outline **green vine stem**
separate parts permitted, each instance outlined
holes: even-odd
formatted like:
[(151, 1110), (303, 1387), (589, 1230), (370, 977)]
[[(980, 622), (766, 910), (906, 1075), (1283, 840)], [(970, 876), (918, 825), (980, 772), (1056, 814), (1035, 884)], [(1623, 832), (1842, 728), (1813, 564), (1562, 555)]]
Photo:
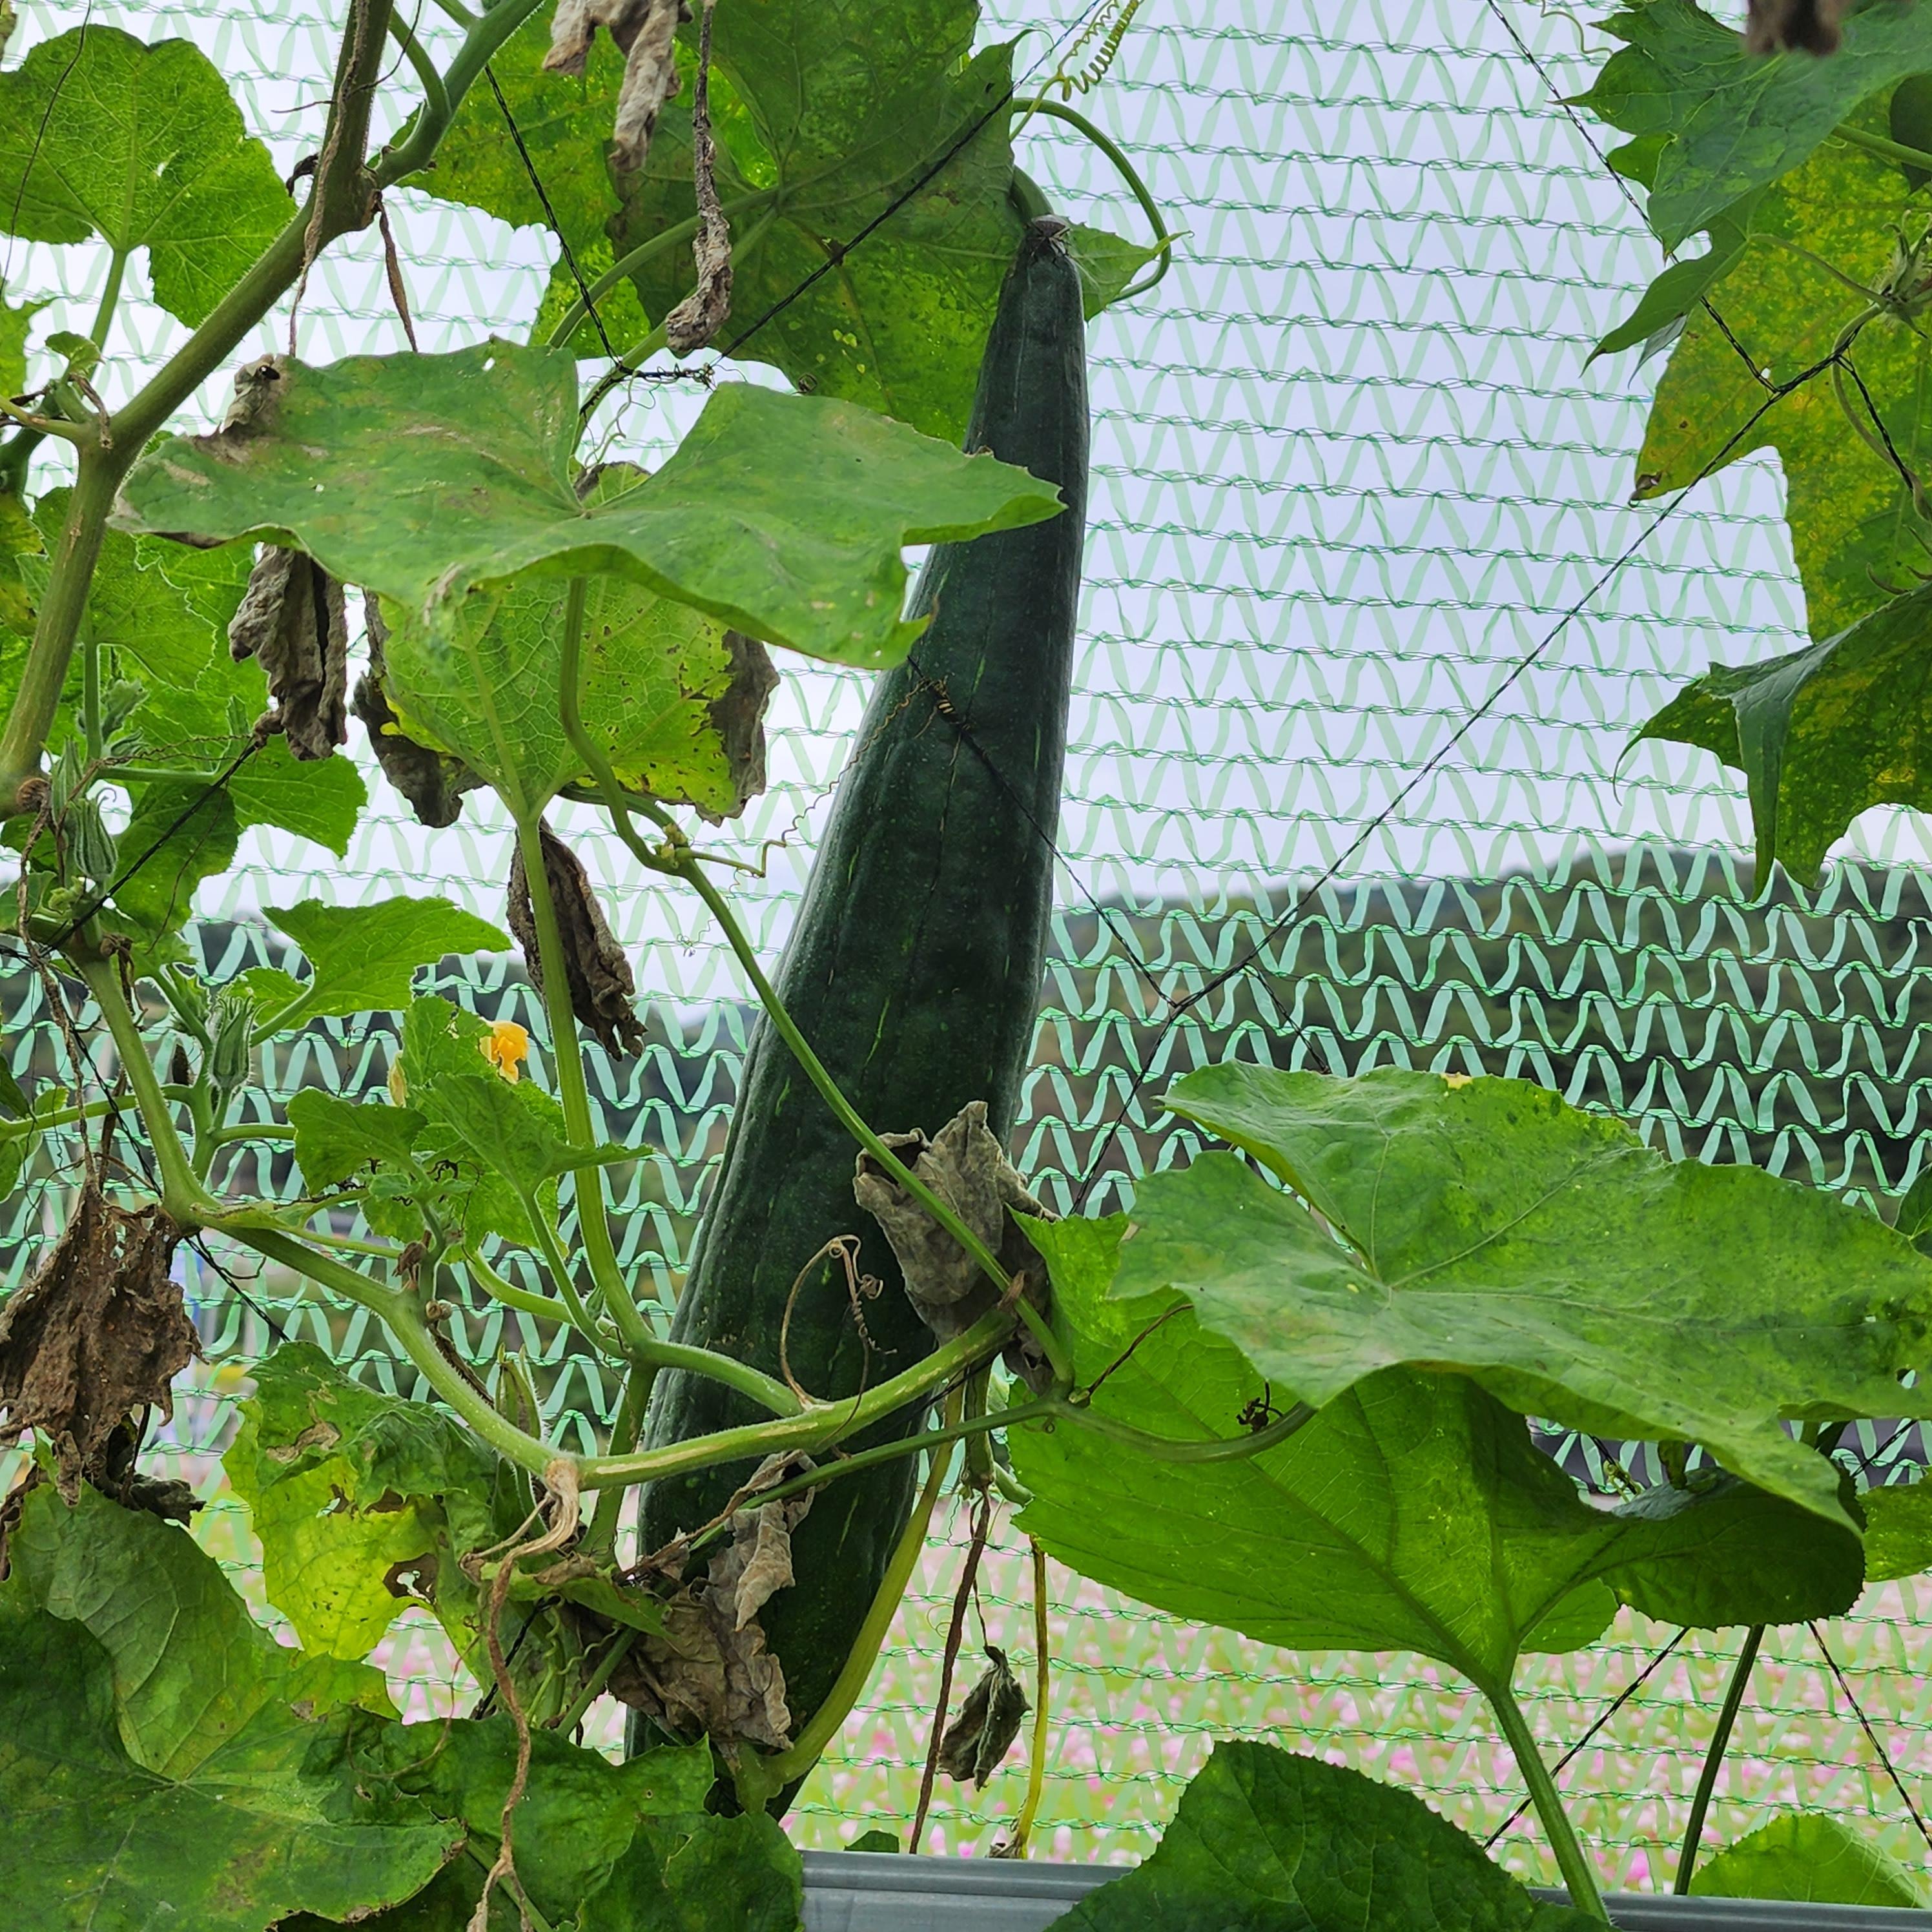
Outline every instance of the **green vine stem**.
[[(596, 1142), (571, 996), (566, 958), (542, 848), (539, 816), (518, 815), (516, 832), (536, 928), (558, 1091), (568, 1141), (573, 1147), (589, 1150)], [(594, 1171), (576, 1172), (573, 1179), (580, 1240), (594, 1284), (627, 1348), (635, 1350), (649, 1345), (649, 1327), (623, 1279), (611, 1240), (602, 1176)], [(585, 604), (585, 580), (573, 578), (569, 584), (566, 620), (568, 633), (580, 639)], [(568, 1304), (575, 1294), (566, 1275), (556, 1285)]]
[(1525, 1717), (1508, 1683), (1492, 1686), (1478, 1680), (1476, 1687), (1490, 1705), (1514, 1757), (1553, 1851), (1572, 1906), (1607, 1925), (1611, 1923), (1594, 1876)]
[(101, 1012), (154, 1153), (159, 1172), (162, 1208), (184, 1232), (191, 1232), (220, 1211), (219, 1205), (203, 1187), (177, 1130), (170, 1107), (121, 984), (117, 962), (106, 958), (76, 958), (73, 962)]
[(1877, 158), (1932, 175), (1932, 154), (1847, 124), (1841, 124), (1832, 130), (1834, 137)]
[(519, 1287), (506, 1279), (482, 1258), (473, 1246), (464, 1246), (460, 1260), (474, 1281), (491, 1297), (511, 1308), (539, 1318), (568, 1324), (572, 1319), (568, 1306), (556, 1298)]
[[(779, 1790), (809, 1772), (845, 1721), (865, 1689), (904, 1597), (913, 1569), (926, 1547), (932, 1520), (951, 1461), (950, 1432), (942, 1429), (926, 1438), (932, 1448), (931, 1464), (924, 1485), (884, 1569), (871, 1605), (832, 1689), (786, 1751), (765, 1758), (747, 1754), (737, 1768), (737, 1795), (748, 1811), (763, 1810)], [(961, 1396), (956, 1391), (945, 1414), (949, 1426), (960, 1420)], [(760, 1492), (759, 1502), (768, 1501), (770, 1492)]]
[(1687, 1823), (1672, 1888), (1676, 1895), (1689, 1894), (1704, 1828), (1720, 1767), (1766, 1628), (1761, 1624), (1748, 1628), (1732, 1670), (1714, 1733), (1704, 1757)]
[(1111, 161), (1138, 202), (1151, 226), (1160, 256), (1158, 264), (1148, 276), (1123, 291), (1115, 299), (1122, 302), (1150, 291), (1164, 278), (1172, 265), (1173, 244), (1178, 238), (1168, 230), (1161, 209), (1128, 156), (1099, 126), (1082, 112), (1045, 94), (1016, 104), (1027, 119), (1036, 112), (1072, 125)]
[(1036, 1655), (1034, 1707), (1030, 1741), (1028, 1784), (1026, 1794), (1004, 1850), (1006, 1857), (1024, 1858), (1042, 1796), (1048, 1736), (1051, 1678), (1051, 1636), (1046, 1552), (1038, 1541), (1029, 1536)]
[(400, 47), (424, 92), (424, 112), (437, 117), (446, 126), (453, 116), (442, 76), (409, 26), (392, 12), (388, 22), (388, 32)]

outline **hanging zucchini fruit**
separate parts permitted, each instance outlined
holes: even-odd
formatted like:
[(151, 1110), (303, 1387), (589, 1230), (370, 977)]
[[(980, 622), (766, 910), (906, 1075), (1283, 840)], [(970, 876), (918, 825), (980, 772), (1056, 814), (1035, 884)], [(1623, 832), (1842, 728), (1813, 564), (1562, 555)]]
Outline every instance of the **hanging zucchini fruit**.
[[(859, 732), (776, 982), (783, 1003), (861, 1116), (880, 1132), (934, 1131), (976, 1100), (1003, 1144), (1011, 1131), (1030, 1048), (1047, 936), (1081, 568), (1089, 448), (1082, 285), (1059, 220), (1046, 215), (1029, 223), (987, 342), (966, 442), (1059, 486), (1066, 508), (1042, 524), (934, 549), (917, 584), (915, 608), (933, 618), (907, 662), (880, 679)], [(836, 1400), (911, 1366), (933, 1343), (906, 1294), (890, 1247), (854, 1200), (855, 1145), (766, 1023), (754, 1034), (724, 1162), (703, 1221), (673, 1335), (780, 1373), (780, 1330), (799, 1271), (836, 1236), (860, 1237), (859, 1267), (884, 1287), (858, 1309), (844, 1268), (822, 1261), (798, 1288), (784, 1349), (790, 1374), (814, 1396)], [(761, 1613), (770, 1648), (782, 1662), (795, 1726), (818, 1707), (838, 1675), (909, 1513), (916, 1457), (826, 1486), (794, 1538), (793, 1587), (777, 1592)], [(652, 1391), (646, 1439), (662, 1444), (757, 1419), (756, 1412), (716, 1380), (666, 1372)], [(748, 1472), (730, 1466), (651, 1485), (644, 1497), (644, 1548), (708, 1521)], [(909, 1411), (880, 1430), (908, 1433), (924, 1419)]]

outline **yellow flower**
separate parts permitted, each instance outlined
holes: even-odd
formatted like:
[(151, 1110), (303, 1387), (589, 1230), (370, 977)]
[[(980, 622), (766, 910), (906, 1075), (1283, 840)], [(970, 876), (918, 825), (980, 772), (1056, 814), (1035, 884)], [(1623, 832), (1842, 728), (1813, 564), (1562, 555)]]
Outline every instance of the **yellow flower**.
[(520, 1064), (529, 1057), (530, 1039), (526, 1029), (514, 1022), (500, 1021), (493, 1024), (488, 1034), (478, 1042), (484, 1056), (503, 1078), (514, 1084), (520, 1078)]
[(1470, 1084), (1472, 1076), (1464, 1072), (1444, 1072), (1443, 1077), (1446, 1086), (1454, 1088), (1462, 1087)]

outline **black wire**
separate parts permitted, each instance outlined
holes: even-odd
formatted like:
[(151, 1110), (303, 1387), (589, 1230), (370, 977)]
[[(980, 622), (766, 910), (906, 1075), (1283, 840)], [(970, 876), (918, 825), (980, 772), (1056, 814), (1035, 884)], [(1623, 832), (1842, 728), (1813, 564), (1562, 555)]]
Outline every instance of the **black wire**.
[(1858, 1701), (1847, 1678), (1827, 1642), (1819, 1622), (1812, 1620), (1808, 1626), (1840, 1688), (1844, 1691), (1858, 1721), (1916, 1828), (1929, 1846), (1932, 1846), (1932, 1833)]
[[(1562, 1772), (1636, 1694), (1684, 1641), (1689, 1632), (1680, 1628), (1646, 1666), (1641, 1672), (1606, 1706), (1580, 1738), (1555, 1762), (1551, 1774), (1553, 1778)], [(1485, 1850), (1490, 1849), (1522, 1817), (1534, 1801), (1526, 1796), (1508, 1816), (1484, 1841)]]
[(565, 236), (550, 200), (504, 94), (490, 65), (486, 63), (483, 71), (549, 226), (558, 240), (563, 258), (606, 355), (615, 363), (621, 364), (621, 358), (612, 343), (568, 241)]

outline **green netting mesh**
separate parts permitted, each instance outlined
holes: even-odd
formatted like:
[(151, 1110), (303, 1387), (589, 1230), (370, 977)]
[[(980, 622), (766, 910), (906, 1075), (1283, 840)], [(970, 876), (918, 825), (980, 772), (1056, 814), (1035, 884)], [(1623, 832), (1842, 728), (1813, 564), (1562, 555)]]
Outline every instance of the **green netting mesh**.
[[(1554, 94), (1580, 89), (1593, 60), (1571, 20), (1532, 0), (1148, 0), (1094, 111), (1138, 158), (1186, 244), (1157, 295), (1094, 328), (1095, 472), (1083, 650), (1060, 834), (1061, 902), (1016, 1156), (1054, 1204), (1119, 1205), (1138, 1174), (1185, 1154), (1155, 1102), (1172, 1073), (1231, 1053), (1346, 1071), (1386, 1063), (1521, 1074), (1630, 1117), (1671, 1153), (1756, 1162), (1829, 1186), (1892, 1195), (1916, 1176), (1931, 1064), (1932, 947), (1921, 822), (1874, 812), (1816, 890), (1754, 898), (1739, 791), (1702, 754), (1625, 740), (1684, 676), (1792, 649), (1802, 631), (1773, 460), (1742, 462), (1664, 517), (1627, 506), (1650, 380), (1621, 359), (1586, 370), (1587, 348), (1656, 269), (1654, 245)], [(1055, 1722), (1041, 1844), (1076, 1859), (1142, 1853), (1214, 1735), (1270, 1736), (1422, 1786), (1462, 1822), (1493, 1830), (1516, 1804), (1514, 1772), (1474, 1700), (1413, 1659), (1292, 1656), (1165, 1620), (1055, 1570)], [(741, 982), (696, 907), (639, 876), (585, 813), (578, 829), (647, 995), (650, 1047), (622, 1067), (590, 1055), (604, 1124), (655, 1145), (625, 1210), (624, 1262), (670, 1287), (722, 1143), (749, 1019)], [(1769, 1646), (1720, 1789), (1725, 1836), (1800, 1802), (1876, 1814), (1902, 1857), (1926, 1856), (1881, 1753), (1916, 1792), (1925, 1722), (1918, 1592), (1900, 1587), (1828, 1632), (1842, 1683), (1804, 1631)], [(454, 831), (424, 834), (374, 781), (380, 807), (344, 863), (280, 834), (250, 833), (238, 871), (205, 892), (196, 944), (219, 976), (271, 957), (260, 905), (436, 890), (494, 915), (509, 854), (504, 824), (472, 803)], [(1675, 1839), (1719, 1693), (1727, 1646), (1694, 1641), (1658, 1667), (1564, 1772), (1610, 1880), (1645, 1882), (1649, 1849)], [(796, 1814), (808, 1844), (910, 1819), (957, 1555), (937, 1543), (875, 1682)], [(741, 830), (768, 869), (741, 893), (760, 944), (780, 945), (865, 692), (856, 676), (793, 666), (773, 722), (771, 790)], [(206, 46), (287, 166), (320, 138), (331, 22), (310, 5), (236, 0), (194, 10), (95, 5), (90, 16)], [(544, 236), (398, 193), (390, 202), (424, 347), (528, 323), (551, 259)], [(277, 1328), (310, 1335), (386, 1384), (396, 1372), (370, 1322), (189, 1261), (190, 1290), (209, 1340), (258, 1351)], [(1595, 1651), (1525, 1670), (1538, 1731), (1554, 1750), (1581, 1738), (1671, 1636), (1628, 1618)], [(402, 346), (373, 236), (334, 250), (311, 280), (300, 325), (307, 356)], [(538, 1354), (553, 1426), (564, 1439), (614, 1395), (599, 1366), (495, 1306), (458, 1311), (452, 1332), (479, 1360), (508, 1343)], [(387, 1071), (392, 1021), (320, 1026), (272, 1058), (272, 1084), (364, 1090)], [(1075, 215), (1135, 220), (1103, 160), (1048, 122), (1025, 134), (1025, 164)], [(14, 244), (9, 292), (53, 298), (40, 328), (86, 328), (100, 264)], [(211, 1483), (242, 1372), (198, 1377), (170, 1437), (185, 1472)], [(424, 1713), (472, 1695), (431, 1630), (405, 1618), (388, 1648), (398, 1693)], [(67, 1149), (46, 1149), (4, 1232), (10, 1281), (59, 1222)], [(8, 984), (7, 1048), (17, 1072), (71, 1078), (36, 983)], [(1021, 1792), (1010, 1766), (978, 1798), (943, 1792), (929, 1843), (987, 1847)], [(648, 454), (687, 419), (694, 398), (677, 385), (641, 387), (612, 413), (613, 446)], [(1007, 1530), (984, 1598), (989, 1636), (1032, 1657), (1025, 1567)], [(485, 1012), (538, 1024), (521, 976), (501, 958), (448, 965)], [(250, 1581), (245, 1512), (209, 1510), (197, 1531)], [(1004, 27), (1065, 25), (1078, 8), (999, 3)], [(177, 326), (137, 302), (141, 349), (165, 353)], [(286, 1190), (286, 1164), (250, 1150), (236, 1178)], [(27, 8), (22, 43), (74, 24), (71, 8)], [(1541, 1869), (1534, 1834), (1519, 1823), (1504, 1841), (1520, 1869)], [(1875, 1466), (1917, 1448), (1875, 1431), (1864, 1446)]]

